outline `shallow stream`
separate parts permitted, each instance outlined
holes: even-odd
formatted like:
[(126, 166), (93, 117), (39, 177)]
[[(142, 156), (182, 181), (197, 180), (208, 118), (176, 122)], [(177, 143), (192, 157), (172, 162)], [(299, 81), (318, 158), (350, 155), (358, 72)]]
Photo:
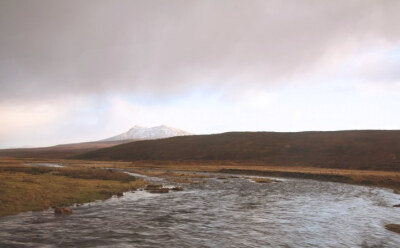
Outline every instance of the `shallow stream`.
[[(73, 208), (74, 214), (67, 216), (57, 216), (51, 210), (39, 212), (28, 212), (13, 216), (0, 218), (0, 247), (325, 247), (400, 247), (400, 235), (387, 230), (383, 227), (389, 223), (400, 223), (400, 209), (391, 206), (400, 203), (400, 197), (389, 190), (376, 188), (310, 180), (294, 179), (283, 179), (279, 182), (267, 184), (256, 183), (244, 176), (221, 175), (219, 180), (215, 174), (212, 178), (202, 178), (194, 179), (199, 184), (182, 184), (184, 191), (165, 194), (151, 194), (145, 191), (126, 193), (121, 197), (83, 205)], [(161, 181), (167, 186), (172, 184), (166, 181)], [(162, 179), (148, 178), (158, 182)]]

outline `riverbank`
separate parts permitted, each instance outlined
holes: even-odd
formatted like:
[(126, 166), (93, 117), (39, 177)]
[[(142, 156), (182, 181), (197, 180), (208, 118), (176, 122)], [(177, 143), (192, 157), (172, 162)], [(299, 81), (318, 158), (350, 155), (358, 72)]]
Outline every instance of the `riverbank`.
[(101, 200), (107, 199), (114, 195), (120, 195), (124, 192), (133, 190), (147, 185), (144, 180), (137, 179), (124, 173), (111, 170), (107, 170), (84, 168), (54, 168), (34, 166), (25, 166), (18, 164), (7, 165), (3, 164), (0, 168), (0, 216), (14, 215), (21, 212), (45, 210), (51, 207), (60, 206), (68, 206)]
[[(239, 174), (279, 177), (286, 177), (310, 179), (325, 181), (329, 181), (345, 183), (368, 186), (373, 186), (393, 189), (396, 193), (400, 193), (400, 171), (355, 170), (347, 169), (321, 168), (312, 167), (261, 165), (244, 165), (232, 163), (218, 164), (191, 164), (155, 163), (138, 163), (115, 161), (97, 161), (75, 160), (58, 160), (50, 159), (46, 160), (40, 159), (16, 159), (12, 158), (8, 159), (0, 159), (0, 167), (6, 164), (20, 165), (25, 163), (38, 163), (42, 162), (55, 163), (59, 163), (66, 166), (76, 168), (116, 168), (129, 170), (141, 174), (157, 176), (159, 174), (176, 171), (199, 172), (215, 172)], [(188, 175), (181, 176), (181, 180), (185, 180)], [(194, 175), (189, 173), (189, 177)]]
[(328, 181), (352, 184), (358, 185), (371, 186), (393, 189), (395, 193), (400, 193), (400, 172), (388, 171), (354, 170), (317, 168), (309, 167), (294, 167), (272, 166), (254, 166), (232, 165), (151, 165), (147, 165), (130, 165), (125, 169), (130, 169), (137, 173), (150, 174), (161, 174), (167, 172), (179, 171), (202, 172), (213, 172), (233, 174), (251, 175), (256, 176), (284, 177), (310, 179), (322, 181)]
[[(120, 169), (140, 174), (164, 178), (176, 183), (199, 183), (199, 181), (193, 182), (194, 178), (206, 177), (195, 172), (212, 172), (258, 176), (302, 178), (324, 181), (329, 181), (352, 184), (387, 188), (392, 189), (396, 192), (400, 192), (400, 172), (388, 171), (353, 170), (317, 168), (309, 167), (259, 166), (252, 165), (248, 166), (231, 164), (220, 165), (142, 164), (114, 161), (110, 162), (102, 161), (60, 160), (14, 159), (10, 158), (6, 159), (2, 158), (0, 162), (0, 216), (15, 214), (19, 212), (46, 209), (51, 206), (70, 205), (76, 203), (80, 203), (106, 199), (113, 195), (120, 194), (133, 188), (138, 188), (146, 183), (142, 180), (135, 180), (124, 173), (116, 171)], [(34, 168), (26, 165), (33, 163), (57, 163), (67, 168)], [(113, 168), (117, 170), (104, 170), (104, 168)]]
[[(245, 246), (260, 247), (397, 247), (400, 242), (400, 235), (384, 228), (394, 228), (390, 223), (400, 223), (400, 215), (396, 214), (398, 209), (391, 206), (398, 204), (399, 197), (388, 190), (374, 187), (361, 187), (349, 184), (297, 179), (276, 179), (280, 182), (255, 182), (254, 179), (263, 179), (267, 177), (214, 173), (205, 173), (155, 169), (147, 171), (149, 184), (148, 190), (138, 191), (134, 193), (127, 192), (121, 197), (87, 204), (74, 208), (71, 216), (58, 216), (49, 211), (29, 212), (0, 219), (0, 247), (11, 247), (17, 244), (33, 247), (53, 246), (68, 247), (95, 247), (99, 246), (122, 247), (156, 247), (160, 244), (169, 247), (241, 247)], [(152, 188), (170, 188), (170, 193), (160, 192), (151, 193)], [(186, 179), (191, 181), (180, 183), (172, 183), (177, 179)], [(182, 186), (184, 191), (173, 191), (172, 187)], [(25, 235), (15, 235), (21, 233)]]
[[(123, 169), (141, 174), (152, 176), (161, 176), (166, 173), (172, 173), (177, 171), (196, 172), (214, 172), (278, 177), (286, 177), (310, 179), (325, 181), (329, 181), (369, 186), (373, 186), (393, 189), (396, 193), (400, 193), (400, 171), (394, 171), (358, 170), (328, 168), (279, 166), (269, 165), (243, 165), (231, 163), (221, 164), (183, 164), (159, 163), (155, 164), (151, 163), (138, 163), (114, 161), (88, 161), (84, 160), (32, 159), (0, 158), (0, 168), (8, 165), (19, 166), (29, 163), (58, 163), (65, 166), (73, 168), (112, 168)], [(194, 176), (190, 172), (179, 176), (181, 181)]]
[(343, 183), (367, 186), (372, 186), (393, 189), (397, 194), (400, 190), (400, 179), (398, 175), (388, 174), (384, 173), (382, 176), (382, 174), (369, 171), (368, 172), (362, 171), (338, 171), (337, 173), (321, 172), (314, 172), (306, 171), (302, 172), (296, 171), (265, 170), (258, 170), (236, 169), (221, 169), (219, 173), (241, 174), (262, 176), (277, 177), (297, 178), (310, 179), (322, 181), (338, 182)]

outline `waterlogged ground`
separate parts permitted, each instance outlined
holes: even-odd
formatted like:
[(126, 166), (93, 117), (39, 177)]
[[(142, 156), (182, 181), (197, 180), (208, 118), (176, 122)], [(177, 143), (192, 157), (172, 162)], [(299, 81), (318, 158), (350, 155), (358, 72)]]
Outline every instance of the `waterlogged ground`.
[[(267, 184), (256, 183), (242, 175), (239, 178), (223, 175), (227, 179), (209, 178), (194, 179), (199, 184), (182, 184), (186, 191), (163, 194), (152, 194), (142, 191), (127, 193), (122, 197), (84, 205), (74, 208), (74, 214), (69, 216), (55, 216), (52, 211), (22, 213), (16, 216), (0, 218), (0, 247), (400, 247), (400, 235), (386, 230), (384, 226), (389, 223), (400, 223), (400, 209), (391, 206), (400, 203), (400, 197), (388, 190), (375, 188), (309, 180), (293, 179), (284, 179), (280, 182)], [(172, 184), (162, 180), (167, 186)]]

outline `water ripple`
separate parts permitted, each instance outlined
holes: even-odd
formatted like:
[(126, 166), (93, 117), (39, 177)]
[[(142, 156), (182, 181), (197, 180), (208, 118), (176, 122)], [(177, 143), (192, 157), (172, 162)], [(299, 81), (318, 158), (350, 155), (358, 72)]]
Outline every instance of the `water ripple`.
[(400, 223), (400, 211), (391, 206), (399, 202), (399, 197), (388, 190), (375, 188), (309, 180), (287, 179), (277, 183), (267, 184), (255, 183), (245, 177), (229, 178), (223, 180), (215, 178), (206, 179), (206, 184), (185, 185), (185, 191), (166, 194), (153, 194), (143, 191), (132, 193), (126, 193), (123, 197), (87, 204), (74, 208), (74, 214), (69, 216), (56, 216), (50, 211), (24, 213), (14, 216), (0, 218), (0, 247), (400, 247), (400, 235), (387, 231), (383, 225), (390, 223)]

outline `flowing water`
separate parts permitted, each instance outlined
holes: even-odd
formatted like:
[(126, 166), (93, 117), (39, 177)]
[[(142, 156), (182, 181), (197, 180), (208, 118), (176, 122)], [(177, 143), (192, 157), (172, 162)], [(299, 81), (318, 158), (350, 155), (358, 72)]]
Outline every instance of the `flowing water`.
[[(226, 179), (216, 178), (196, 179), (199, 184), (182, 184), (186, 189), (181, 192), (173, 192), (166, 194), (151, 194), (145, 191), (138, 191), (134, 193), (125, 193), (123, 197), (87, 204), (73, 208), (74, 214), (67, 216), (56, 216), (52, 211), (32, 212), (23, 213), (18, 215), (0, 218), (0, 247), (325, 247), (400, 247), (400, 235), (387, 230), (383, 227), (389, 223), (400, 223), (400, 209), (391, 206), (400, 202), (400, 196), (384, 189), (299, 179), (283, 179), (279, 182), (267, 184), (255, 183), (244, 176), (234, 177), (224, 175)], [(167, 186), (172, 184), (163, 181)]]

